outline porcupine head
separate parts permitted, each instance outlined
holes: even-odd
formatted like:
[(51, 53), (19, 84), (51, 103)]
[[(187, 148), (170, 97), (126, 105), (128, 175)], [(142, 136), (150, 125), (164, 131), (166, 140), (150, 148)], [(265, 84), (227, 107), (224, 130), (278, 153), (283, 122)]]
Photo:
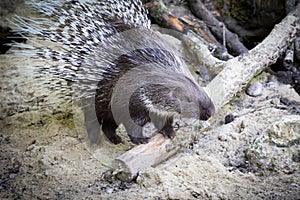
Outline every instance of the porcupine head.
[[(214, 105), (205, 91), (199, 87), (182, 59), (170, 48), (168, 44), (149, 28), (150, 24), (146, 11), (139, 0), (121, 1), (108, 0), (106, 1), (93, 1), (82, 3), (75, 1), (48, 1), (38, 2), (32, 1), (28, 4), (48, 18), (34, 20), (18, 17), (18, 29), (28, 37), (33, 36), (43, 40), (48, 40), (62, 45), (65, 51), (59, 51), (46, 47), (35, 48), (35, 55), (41, 58), (64, 61), (66, 65), (59, 67), (53, 67), (56, 74), (60, 74), (61, 78), (71, 77), (75, 90), (73, 98), (82, 100), (85, 113), (85, 124), (91, 143), (100, 143), (98, 135), (101, 128), (105, 136), (112, 142), (116, 144), (122, 141), (115, 131), (119, 124), (123, 123), (132, 142), (137, 143), (146, 143), (150, 137), (143, 136), (143, 128), (152, 123), (155, 128), (168, 137), (174, 137), (174, 131), (172, 126), (173, 118), (177, 116), (207, 120), (214, 112)], [(95, 118), (99, 121), (95, 125)]]

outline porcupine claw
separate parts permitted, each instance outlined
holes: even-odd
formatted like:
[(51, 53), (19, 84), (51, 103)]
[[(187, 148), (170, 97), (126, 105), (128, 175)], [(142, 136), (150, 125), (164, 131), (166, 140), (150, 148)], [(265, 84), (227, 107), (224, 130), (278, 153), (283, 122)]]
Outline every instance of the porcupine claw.
[(133, 143), (138, 144), (145, 144), (149, 142), (150, 138), (148, 137), (138, 137), (130, 135), (129, 136), (130, 138)]

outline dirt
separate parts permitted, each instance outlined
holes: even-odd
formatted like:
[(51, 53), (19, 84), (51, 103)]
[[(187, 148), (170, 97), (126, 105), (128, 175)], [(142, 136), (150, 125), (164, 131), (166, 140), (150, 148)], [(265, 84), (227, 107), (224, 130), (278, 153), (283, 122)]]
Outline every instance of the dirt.
[[(38, 87), (48, 78), (32, 79), (22, 79), (24, 74), (18, 71), (19, 67), (26, 65), (26, 61), (15, 65), (15, 68), (11, 68), (14, 59), (8, 56), (1, 56), (1, 68), (3, 76), (1, 83), (1, 116), (0, 125), (1, 129), (0, 140), (0, 199), (7, 199), (173, 199), (300, 199), (300, 167), (292, 173), (285, 173), (262, 168), (249, 163), (245, 156), (245, 152), (254, 142), (257, 137), (274, 122), (278, 121), (283, 116), (297, 114), (299, 107), (299, 95), (287, 85), (280, 84), (276, 81), (268, 81), (270, 74), (264, 73), (254, 80), (264, 84), (264, 90), (262, 95), (257, 97), (250, 97), (242, 92), (228, 105), (207, 122), (208, 127), (203, 132), (197, 125), (187, 133), (196, 136), (175, 155), (156, 167), (143, 170), (135, 181), (130, 183), (121, 182), (111, 175), (110, 167), (112, 160), (133, 146), (125, 137), (126, 143), (119, 145), (113, 145), (106, 142), (98, 148), (92, 148), (84, 141), (74, 116), (72, 106), (65, 102), (66, 96), (60, 100), (51, 91), (50, 87)], [(224, 125), (224, 119), (227, 114), (232, 114), (234, 118), (233, 122)], [(285, 106), (279, 100), (284, 97), (292, 104)], [(27, 80), (25, 84), (21, 84), (23, 80)], [(38, 80), (38, 84), (32, 84)]]

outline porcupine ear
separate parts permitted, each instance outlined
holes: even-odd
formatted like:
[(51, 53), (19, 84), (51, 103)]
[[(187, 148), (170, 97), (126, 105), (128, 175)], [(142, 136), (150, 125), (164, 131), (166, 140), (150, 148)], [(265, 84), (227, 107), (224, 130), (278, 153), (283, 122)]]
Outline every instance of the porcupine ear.
[(171, 88), (167, 90), (162, 90), (163, 94), (154, 94), (157, 96), (163, 97), (159, 103), (156, 106), (154, 101), (153, 105), (154, 109), (155, 107), (159, 108), (159, 107), (163, 106), (165, 111), (171, 112), (175, 112), (179, 114), (183, 113), (182, 112), (182, 107), (180, 98), (176, 95), (176, 89), (173, 89)]
[(170, 99), (170, 103), (171, 102), (173, 106), (174, 104), (174, 111), (180, 114), (182, 113), (182, 108), (180, 99), (177, 97), (174, 91), (175, 90), (171, 90), (168, 94), (168, 95)]

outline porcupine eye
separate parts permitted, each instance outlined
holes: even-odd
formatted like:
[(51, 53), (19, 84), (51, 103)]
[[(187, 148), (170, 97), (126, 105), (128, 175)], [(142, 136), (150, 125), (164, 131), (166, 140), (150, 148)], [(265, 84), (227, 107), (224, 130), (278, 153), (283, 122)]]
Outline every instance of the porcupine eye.
[(190, 103), (192, 102), (192, 99), (189, 97), (187, 97), (187, 102)]

